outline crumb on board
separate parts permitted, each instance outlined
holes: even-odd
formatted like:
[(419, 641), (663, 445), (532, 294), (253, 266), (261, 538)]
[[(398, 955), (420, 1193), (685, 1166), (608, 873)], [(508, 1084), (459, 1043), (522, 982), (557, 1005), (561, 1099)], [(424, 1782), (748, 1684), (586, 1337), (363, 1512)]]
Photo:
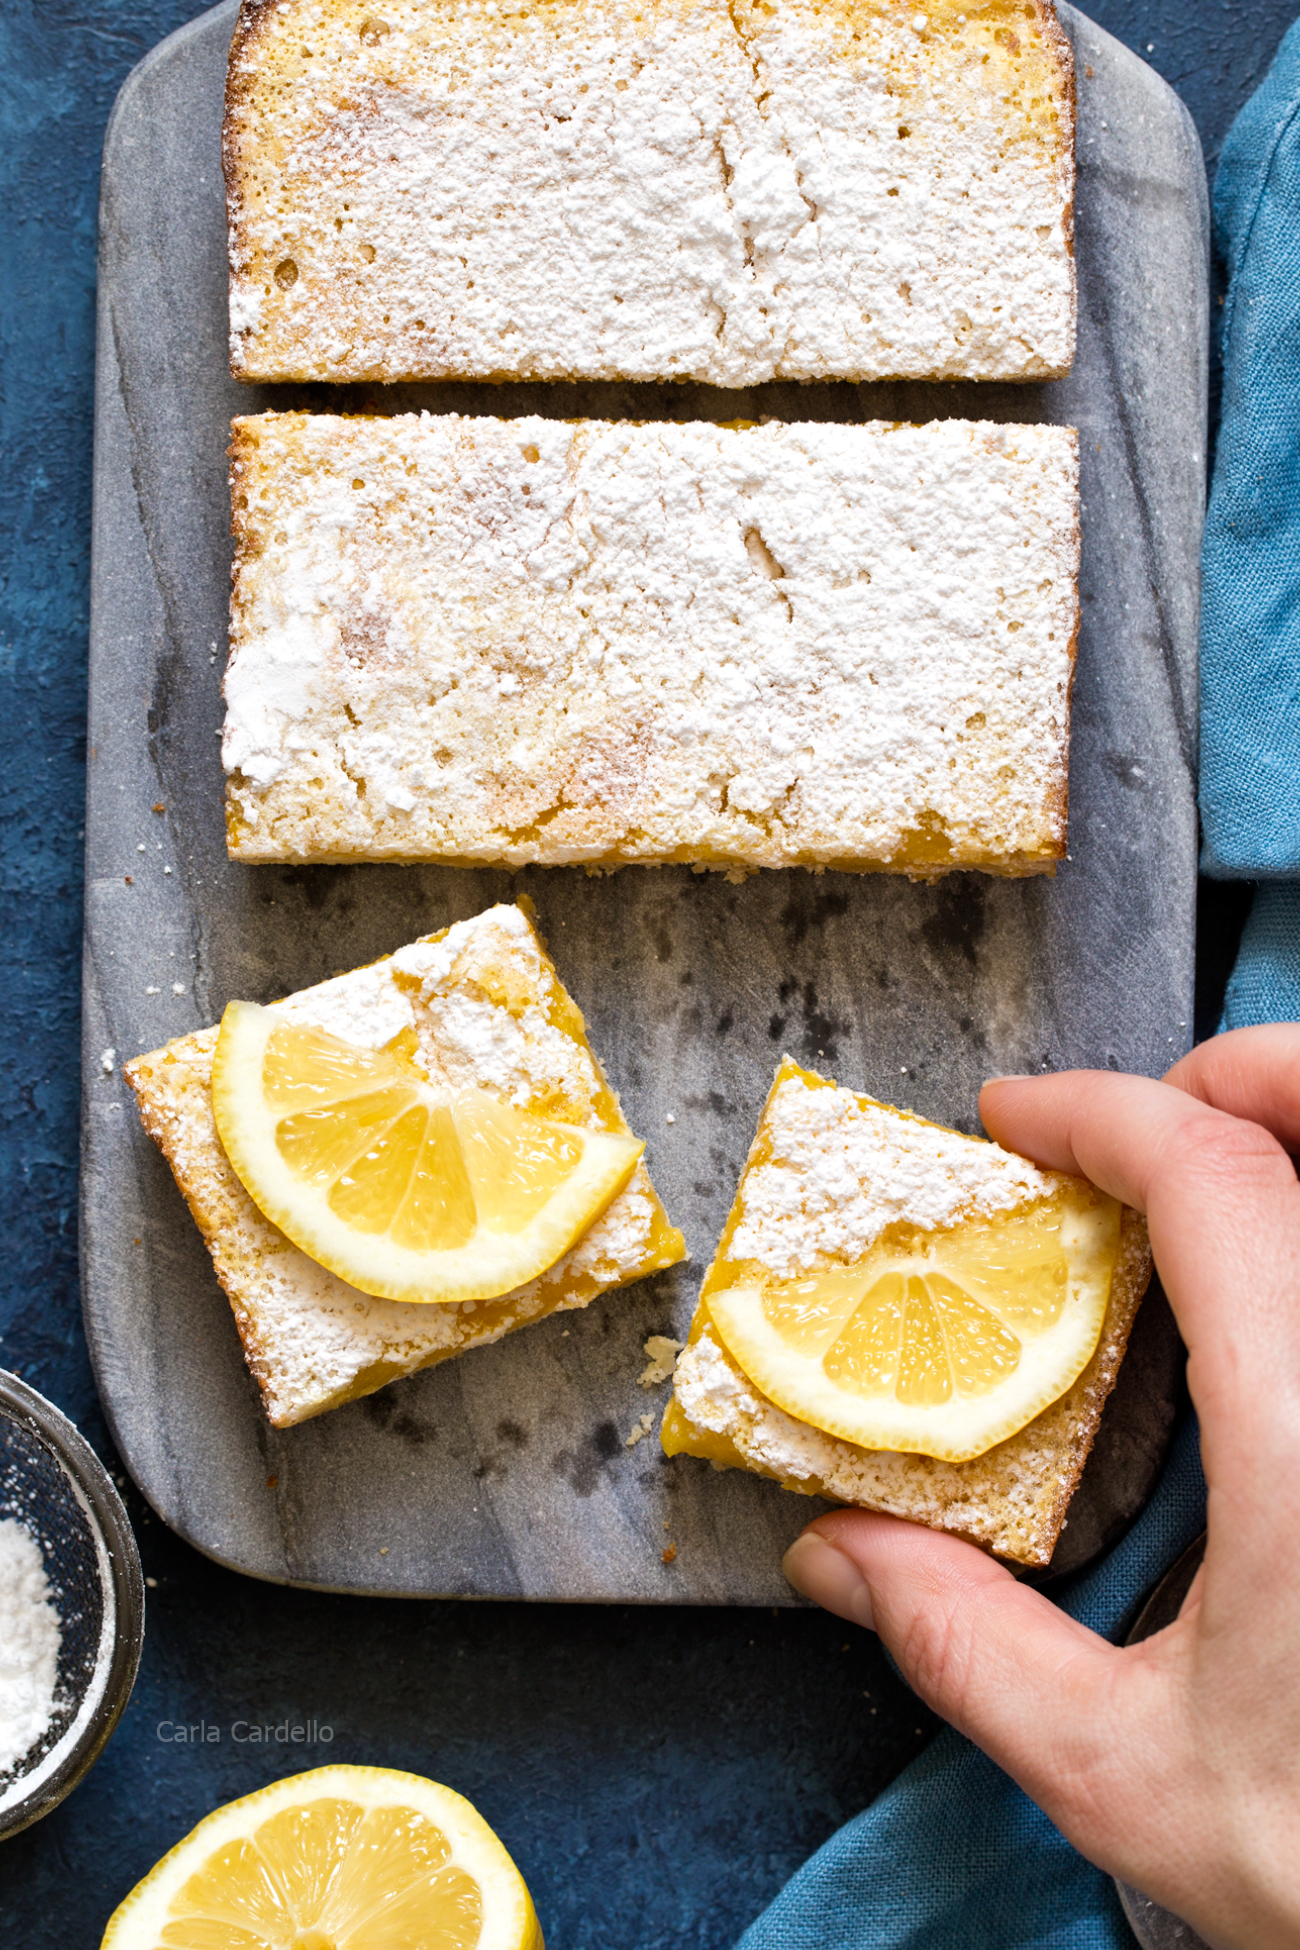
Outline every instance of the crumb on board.
[(677, 1550), (676, 1545), (670, 1542), (661, 1553), (662, 1561), (665, 1565), (670, 1565), (675, 1561), (677, 1554)]
[(643, 1352), (648, 1358), (648, 1364), (639, 1376), (639, 1385), (646, 1388), (663, 1383), (672, 1377), (677, 1356), (686, 1344), (662, 1335), (651, 1335), (644, 1344)]
[(642, 1415), (631, 1431), (625, 1442), (625, 1447), (631, 1449), (650, 1433), (653, 1423), (653, 1415), (648, 1412)]

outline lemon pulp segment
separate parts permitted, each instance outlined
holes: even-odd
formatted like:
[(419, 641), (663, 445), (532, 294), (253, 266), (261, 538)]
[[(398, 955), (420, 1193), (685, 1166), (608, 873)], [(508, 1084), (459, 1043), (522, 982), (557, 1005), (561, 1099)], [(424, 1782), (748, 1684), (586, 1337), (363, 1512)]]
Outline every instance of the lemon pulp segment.
[(1121, 1206), (1082, 1181), (1072, 1181), (1064, 1190), (1007, 1214), (930, 1232), (896, 1226), (857, 1262), (782, 1280), (755, 1262), (716, 1262), (705, 1288), (709, 1312), (726, 1349), (758, 1389), (781, 1409), (816, 1428), (869, 1449), (911, 1451), (950, 1461), (968, 1461), (1009, 1437), (1067, 1391), (1091, 1358), (1101, 1337), (1119, 1245)]
[(417, 1040), (409, 1029), (380, 1050), (367, 1049), (253, 1004), (236, 1002), (224, 1014), (213, 1067), (213, 1102), (218, 1134), (236, 1172), (260, 1210), (308, 1255), (363, 1291), (395, 1300), (450, 1303), (499, 1297), (537, 1277), (566, 1253), (628, 1183), (644, 1147), (630, 1135), (569, 1124), (514, 1107), (480, 1088), (437, 1089), (416, 1064)]
[(215, 1811), (161, 1861), (115, 1912), (103, 1939), (103, 1950), (545, 1950), (528, 1891), (505, 1849), (469, 1803), (440, 1785), (385, 1769), (336, 1767), (292, 1777)]

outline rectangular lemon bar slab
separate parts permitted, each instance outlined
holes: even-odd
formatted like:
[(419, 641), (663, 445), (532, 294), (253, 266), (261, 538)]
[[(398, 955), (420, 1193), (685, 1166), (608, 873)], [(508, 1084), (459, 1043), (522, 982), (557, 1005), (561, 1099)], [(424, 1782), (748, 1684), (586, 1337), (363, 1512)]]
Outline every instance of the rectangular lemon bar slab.
[(930, 875), (961, 867), (1012, 875), (1051, 871), (1065, 852), (1070, 693), (1078, 615), (1077, 435), (1069, 428), (964, 422), (719, 426), (419, 416), (345, 417), (288, 413), (237, 419), (231, 453), (235, 556), (224, 743), (229, 851), (243, 861), (439, 860), (461, 863), (688, 863), (731, 870), (801, 865)]
[(229, 204), (231, 361), (236, 375), (253, 380), (391, 380), (435, 377), (660, 379), (679, 377), (738, 387), (776, 378), (1038, 378), (1064, 375), (1074, 354), (1074, 90), (1071, 51), (1048, 0), (720, 0), (466, 0), (245, 0), (231, 50), (224, 143)]
[[(273, 1425), (292, 1425), (563, 1309), (581, 1308), (606, 1289), (631, 1282), (686, 1256), (682, 1235), (670, 1225), (643, 1165), (591, 1229), (545, 1274), (502, 1298), (460, 1305), (410, 1304), (375, 1298), (354, 1288), (297, 1249), (257, 1208), (234, 1173), (216, 1133), (210, 1090), (216, 1027), (180, 1039), (125, 1066), (145, 1127), (163, 1151), (211, 1253), (218, 1277), (231, 1302), (247, 1361)], [(412, 944), (384, 960), (307, 989), (273, 1006), (288, 1018), (369, 1048), (379, 1048), (405, 1029), (414, 1029), (425, 1066), (455, 1087), (476, 1085), (522, 1108), (588, 1127), (627, 1131), (619, 1104), (587, 1042), (582, 1019), (523, 910), (503, 904)]]
[(920, 1454), (869, 1450), (826, 1433), (786, 1413), (760, 1393), (725, 1348), (709, 1313), (709, 1293), (725, 1283), (730, 1259), (755, 1259), (780, 1277), (794, 1277), (827, 1260), (853, 1261), (891, 1226), (906, 1224), (925, 1231), (1012, 1211), (1050, 1192), (1059, 1179), (993, 1144), (968, 1137), (817, 1079), (786, 1060), (776, 1076), (682, 1355), (662, 1431), (663, 1448), (776, 1479), (789, 1490), (889, 1513), (963, 1536), (1006, 1558), (1031, 1566), (1048, 1564), (1118, 1371), (1152, 1267), (1145, 1222), (1128, 1208), (1122, 1214), (1119, 1250), (1101, 1339), (1089, 1363), (1064, 1395), (1013, 1436), (972, 1460), (952, 1464)]

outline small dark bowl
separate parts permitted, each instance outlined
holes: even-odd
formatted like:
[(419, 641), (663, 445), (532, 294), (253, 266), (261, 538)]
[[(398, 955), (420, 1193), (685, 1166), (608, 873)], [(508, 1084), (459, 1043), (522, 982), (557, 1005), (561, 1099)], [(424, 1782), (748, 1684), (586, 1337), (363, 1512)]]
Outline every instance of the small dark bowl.
[(15, 1518), (27, 1528), (41, 1549), (62, 1632), (54, 1713), (45, 1735), (0, 1778), (0, 1840), (45, 1816), (77, 1785), (101, 1753), (129, 1699), (140, 1660), (144, 1629), (144, 1593), (138, 1549), (123, 1504), (104, 1466), (72, 1423), (51, 1403), (12, 1374), (0, 1370), (0, 1518)]

